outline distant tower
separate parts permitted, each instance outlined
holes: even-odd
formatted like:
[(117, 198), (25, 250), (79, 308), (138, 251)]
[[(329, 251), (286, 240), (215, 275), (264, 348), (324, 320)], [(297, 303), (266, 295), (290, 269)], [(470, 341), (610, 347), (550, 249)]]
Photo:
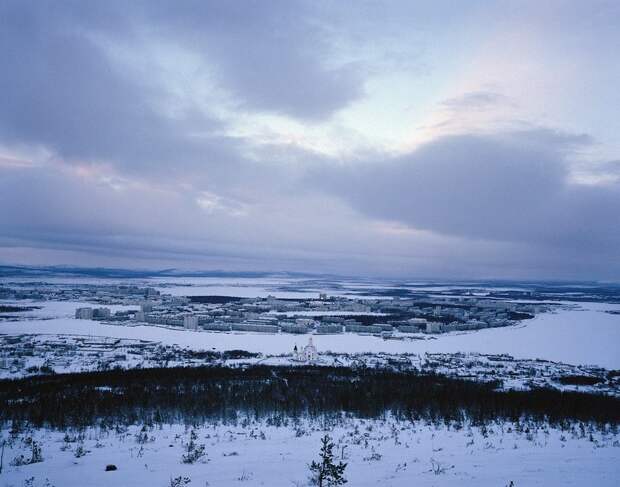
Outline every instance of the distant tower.
[(185, 315), (183, 319), (183, 324), (185, 329), (196, 330), (198, 329), (198, 316), (194, 315)]

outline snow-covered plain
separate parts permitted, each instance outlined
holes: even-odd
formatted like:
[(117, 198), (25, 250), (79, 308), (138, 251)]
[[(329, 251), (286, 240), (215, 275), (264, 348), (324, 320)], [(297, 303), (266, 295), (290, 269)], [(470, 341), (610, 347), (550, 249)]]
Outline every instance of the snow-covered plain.
[[(443, 334), (436, 337), (424, 336), (420, 339), (384, 340), (378, 337), (353, 334), (329, 335), (314, 335), (314, 341), (319, 351), (329, 351), (340, 353), (384, 352), (389, 353), (447, 353), (468, 352), (489, 354), (502, 353), (525, 359), (544, 359), (578, 365), (589, 364), (611, 369), (620, 369), (620, 315), (604, 312), (611, 310), (620, 311), (620, 305), (597, 303), (582, 303), (573, 307), (541, 314), (516, 326), (486, 329), (469, 332)], [(216, 350), (221, 351), (239, 349), (273, 355), (290, 352), (295, 344), (303, 343), (308, 338), (287, 334), (199, 332), (143, 325), (138, 326), (110, 325), (88, 320), (77, 320), (72, 318), (75, 308), (84, 303), (58, 302), (33, 303), (42, 305), (43, 309), (29, 312), (30, 319), (8, 322), (0, 322), (0, 334), (70, 334), (148, 340), (200, 350)], [(38, 316), (52, 319), (31, 319)]]
[[(513, 424), (499, 423), (483, 428), (466, 425), (460, 430), (452, 425), (397, 421), (389, 418), (382, 420), (347, 419), (336, 425), (315, 421), (285, 419), (281, 426), (268, 425), (263, 421), (245, 420), (235, 424), (212, 424), (196, 428), (197, 444), (205, 446), (205, 456), (194, 464), (185, 464), (181, 460), (191, 432), (188, 428), (178, 425), (149, 428), (141, 434), (140, 427), (102, 431), (94, 428), (68, 434), (44, 429), (22, 433), (4, 451), (7, 464), (22, 453), (28, 459), (30, 448), (23, 440), (30, 437), (41, 445), (43, 462), (21, 466), (6, 466), (0, 480), (1, 487), (34, 486), (74, 487), (139, 486), (168, 487), (171, 479), (181, 476), (191, 479), (189, 486), (257, 486), (284, 487), (308, 485), (308, 464), (318, 457), (321, 436), (328, 434), (334, 439), (336, 460), (342, 457), (348, 464), (344, 474), (350, 486), (452, 486), (505, 487), (512, 481), (514, 486), (617, 486), (620, 473), (620, 445), (615, 435), (576, 427), (563, 431), (545, 426), (541, 427), (525, 426), (518, 432)], [(117, 471), (104, 472), (107, 464), (115, 464)], [(0, 433), (8, 439), (9, 431)]]

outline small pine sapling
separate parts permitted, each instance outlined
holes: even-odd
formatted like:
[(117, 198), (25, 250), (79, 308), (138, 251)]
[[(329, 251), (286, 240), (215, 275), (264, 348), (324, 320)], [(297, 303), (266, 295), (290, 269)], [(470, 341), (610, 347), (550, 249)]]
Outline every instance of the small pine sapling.
[(339, 462), (338, 464), (334, 464), (333, 452), (334, 444), (328, 434), (321, 439), (322, 446), (321, 446), (319, 463), (313, 460), (309, 467), (311, 472), (311, 482), (319, 487), (336, 487), (348, 483), (344, 476), (344, 472), (348, 463)]

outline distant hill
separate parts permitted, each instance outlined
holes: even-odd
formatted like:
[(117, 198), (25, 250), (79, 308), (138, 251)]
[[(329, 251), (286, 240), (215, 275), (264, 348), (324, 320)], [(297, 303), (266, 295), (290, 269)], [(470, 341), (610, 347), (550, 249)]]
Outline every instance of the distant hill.
[(319, 277), (315, 274), (292, 272), (237, 271), (210, 270), (200, 271), (191, 271), (175, 269), (152, 270), (142, 269), (128, 269), (97, 267), (92, 268), (86, 267), (56, 266), (32, 266), (0, 265), (0, 277), (39, 277), (66, 276), (112, 278), (139, 278), (162, 277), (237, 277), (241, 278), (282, 277)]

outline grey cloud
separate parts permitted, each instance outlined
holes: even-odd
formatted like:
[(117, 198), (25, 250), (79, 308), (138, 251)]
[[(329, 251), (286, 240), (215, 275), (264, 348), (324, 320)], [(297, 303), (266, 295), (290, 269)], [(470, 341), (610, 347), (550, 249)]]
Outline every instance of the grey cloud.
[[(24, 169), (0, 169), (0, 248), (15, 245), (80, 250), (97, 254), (150, 252), (162, 256), (181, 255), (198, 257), (221, 256), (269, 260), (289, 255), (320, 253), (329, 253), (334, 250), (330, 242), (324, 242), (325, 227), (333, 227), (334, 223), (329, 217), (318, 220), (304, 220), (308, 213), (314, 213), (314, 208), (294, 198), (286, 203), (281, 199), (266, 202), (264, 198), (249, 208), (251, 215), (238, 214), (235, 201), (195, 191), (173, 192), (134, 187), (117, 190), (96, 179), (79, 177), (72, 172), (52, 168)], [(205, 209), (200, 200), (207, 197), (219, 204)]]
[[(521, 269), (552, 275), (570, 265), (587, 277), (620, 273), (619, 183), (585, 186), (569, 182), (567, 160), (591, 141), (591, 137), (537, 129), (494, 135), (467, 135), (439, 138), (408, 155), (380, 157), (367, 151), (346, 164), (287, 145), (253, 144), (241, 138), (223, 136), (229, 127), (191, 90), (206, 77), (230, 95), (238, 112), (277, 113), (315, 123), (324, 120), (361, 97), (369, 66), (364, 64), (364, 54), (336, 59), (334, 39), (349, 41), (348, 50), (370, 51), (378, 38), (383, 44), (372, 55), (395, 57), (381, 67), (389, 73), (402, 54), (410, 64), (422, 47), (411, 48), (406, 33), (425, 26), (433, 28), (419, 38), (460, 25), (468, 8), (411, 4), (363, 4), (353, 16), (349, 5), (327, 2), (107, 1), (103, 2), (6, 0), (0, 3), (0, 145), (10, 149), (0, 156), (0, 245), (64, 249), (100, 254), (166, 256), (261, 259), (268, 264), (291, 262), (301, 270), (348, 266), (358, 272), (387, 266), (396, 274), (460, 268), (463, 274), (486, 267), (495, 276)], [(142, 79), (112, 56), (111, 43), (126, 55), (140, 55), (140, 43), (177, 48), (196, 63), (188, 88), (193, 108), (163, 111), (178, 100), (155, 69)], [(150, 184), (120, 191), (75, 175), (70, 165), (100, 163), (112, 166), (107, 175)], [(443, 102), (449, 109), (482, 109), (511, 100), (493, 91), (476, 91)], [(43, 147), (62, 162), (31, 167), (10, 150)], [(608, 174), (618, 173), (615, 162), (600, 166)], [(157, 58), (173, 71), (175, 59)], [(485, 2), (476, 3), (476, 12), (491, 10)], [(608, 28), (605, 36), (617, 40), (617, 29)], [(385, 230), (385, 220), (402, 224)], [(245, 214), (249, 217), (235, 220), (229, 213)]]
[(331, 49), (326, 40), (325, 18), (320, 15), (310, 2), (287, 1), (212, 2), (186, 0), (181, 2), (146, 2), (145, 15), (160, 28), (162, 36), (182, 44), (191, 51), (199, 53), (224, 87), (247, 109), (280, 113), (309, 120), (323, 119), (360, 97), (363, 91), (363, 73), (358, 66), (350, 63), (336, 64), (327, 59)]
[(617, 259), (620, 246), (620, 226), (616, 217), (620, 212), (620, 184), (600, 186), (577, 185), (569, 181), (569, 168), (564, 155), (574, 144), (587, 139), (542, 130), (490, 136), (463, 135), (440, 138), (421, 147), (412, 153), (401, 157), (352, 165), (325, 167), (310, 177), (314, 184), (342, 197), (358, 210), (369, 217), (401, 222), (411, 227), (465, 238), (524, 243), (557, 248), (578, 249), (583, 252), (602, 252)]
[(620, 160), (616, 160), (612, 161), (608, 161), (600, 166), (597, 170), (603, 175), (610, 176), (620, 178)]
[(511, 99), (502, 94), (490, 91), (476, 91), (465, 93), (457, 97), (450, 98), (443, 101), (441, 104), (446, 107), (453, 110), (482, 110), (500, 104), (509, 104)]
[[(91, 265), (111, 258), (132, 267), (131, 257), (155, 265), (165, 261), (167, 266), (250, 268), (337, 272), (357, 274), (482, 277), (614, 277), (619, 271), (617, 248), (601, 248), (601, 226), (598, 219), (612, 216), (619, 200), (611, 196), (605, 214), (601, 214), (601, 200), (593, 191), (566, 199), (568, 217), (551, 223), (546, 236), (523, 239), (528, 214), (532, 209), (526, 194), (514, 203), (524, 205), (521, 215), (502, 200), (502, 188), (509, 198), (512, 180), (479, 198), (475, 193), (489, 181), (498, 182), (495, 172), (482, 176), (480, 170), (460, 171), (454, 177), (441, 175), (446, 168), (440, 164), (434, 180), (417, 173), (421, 181), (411, 184), (411, 172), (395, 173), (396, 160), (373, 172), (364, 165), (363, 176), (354, 177), (351, 170), (328, 168), (311, 176), (313, 185), (291, 182), (290, 192), (276, 195), (270, 186), (256, 191), (248, 216), (234, 217), (219, 210), (203, 211), (197, 199), (204, 194), (197, 192), (176, 193), (137, 187), (116, 191), (107, 184), (51, 168), (6, 168), (0, 172), (0, 258), (10, 255), (11, 248), (29, 249), (32, 256), (52, 262), (68, 262), (65, 251)], [(564, 173), (556, 168), (540, 178), (552, 195), (561, 194), (562, 183), (550, 184)], [(529, 191), (526, 180), (538, 178), (536, 170), (511, 171), (518, 190)], [(396, 220), (420, 229), (430, 220), (431, 232), (403, 230), (403, 225), (384, 225), (385, 220)], [(509, 212), (516, 229), (496, 223), (503, 211)], [(540, 230), (541, 221), (532, 213), (530, 233)], [(568, 245), (558, 245), (548, 236), (569, 237)], [(471, 187), (460, 190), (458, 198), (450, 194), (464, 181)], [(546, 198), (533, 192), (536, 201), (544, 203)], [(614, 232), (613, 220), (608, 223), (610, 235)], [(493, 241), (501, 237), (519, 241)], [(495, 212), (489, 208), (501, 201)], [(317, 186), (331, 194), (322, 195)], [(419, 215), (431, 213), (425, 221)], [(448, 226), (456, 220), (460, 227)]]
[[(345, 106), (361, 94), (363, 80), (360, 71), (352, 65), (335, 65), (325, 60), (330, 48), (325, 42), (320, 22), (312, 17), (308, 4), (296, 2), (257, 2), (229, 3), (186, 0), (179, 2), (158, 1), (154, 2), (16, 2), (8, 0), (1, 8), (2, 60), (12, 73), (1, 88), (6, 100), (25, 101), (34, 108), (48, 96), (52, 99), (38, 108), (42, 126), (66, 107), (71, 119), (71, 110), (83, 105), (82, 113), (73, 112), (74, 123), (68, 127), (78, 136), (90, 128), (101, 128), (95, 116), (100, 115), (105, 122), (112, 118), (122, 126), (145, 131), (144, 140), (154, 131), (159, 134), (166, 123), (152, 112), (151, 101), (162, 93), (141, 94), (146, 85), (125, 78), (104, 54), (89, 39), (90, 35), (132, 45), (140, 35), (198, 54), (203, 65), (198, 67), (212, 71), (225, 89), (231, 91), (234, 98), (249, 109), (278, 112), (302, 118), (320, 119)], [(33, 130), (32, 121), (16, 117), (15, 130)], [(80, 127), (81, 115), (87, 116), (90, 123)], [(102, 135), (102, 147), (110, 127)], [(58, 137), (64, 134), (50, 133), (50, 137)]]
[[(149, 170), (156, 174), (170, 171), (174, 165), (181, 170), (206, 164), (216, 171), (218, 165), (232, 164), (238, 160), (240, 142), (212, 134), (222, 127), (218, 121), (205, 115), (197, 122), (195, 114), (187, 114), (187, 120), (170, 118), (161, 114), (154, 108), (159, 97), (166, 96), (140, 80), (132, 79), (114, 65), (106, 54), (87, 34), (92, 22), (85, 21), (83, 25), (71, 23), (76, 12), (63, 13), (62, 8), (70, 4), (54, 4), (55, 9), (46, 3), (6, 2), (0, 9), (0, 61), (9, 75), (0, 77), (0, 141), (7, 145), (29, 145), (46, 147), (56, 156), (66, 160), (110, 163), (128, 172)], [(190, 126), (193, 131), (202, 130), (211, 135), (200, 138), (189, 136)], [(99, 28), (115, 23), (101, 15)]]
[(243, 155), (249, 150), (244, 139), (224, 136), (227, 126), (211, 114), (192, 108), (174, 116), (161, 111), (162, 102), (173, 96), (155, 74), (153, 79), (139, 79), (116, 62), (103, 47), (107, 39), (129, 47), (136, 45), (141, 36), (197, 54), (196, 81), (200, 81), (200, 72), (213, 72), (216, 80), (231, 93), (241, 109), (273, 112), (315, 120), (327, 117), (360, 96), (363, 82), (360, 71), (351, 65), (330, 65), (324, 60), (330, 49), (323, 40), (320, 22), (314, 18), (308, 4), (293, 2), (254, 2), (234, 3), (184, 1), (180, 2), (51, 2), (9, 1), (0, 4), (0, 63), (8, 75), (0, 77), (0, 143), (8, 147), (42, 147), (67, 163), (105, 163), (130, 176), (158, 180), (184, 179), (203, 186), (245, 184), (261, 174)]

